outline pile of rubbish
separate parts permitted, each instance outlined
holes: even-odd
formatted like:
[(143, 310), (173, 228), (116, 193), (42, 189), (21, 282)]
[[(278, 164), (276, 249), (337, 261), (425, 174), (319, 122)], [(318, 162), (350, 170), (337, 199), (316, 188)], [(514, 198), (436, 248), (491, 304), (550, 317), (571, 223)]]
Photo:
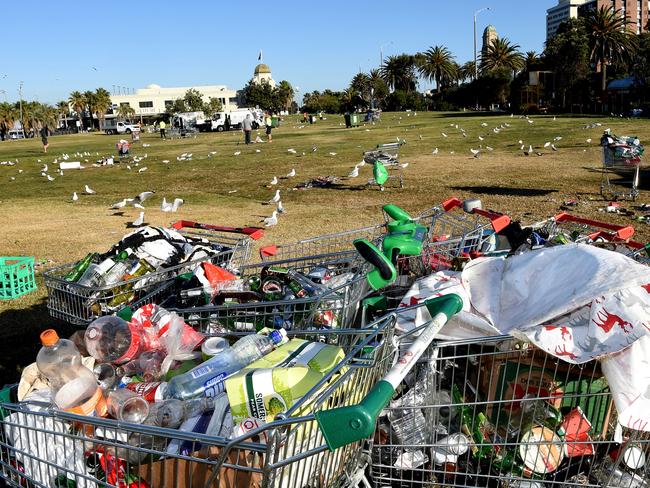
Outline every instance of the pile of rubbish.
[[(309, 240), (310, 255), (233, 269), (212, 260), (220, 251), (207, 242), (161, 236), (160, 228), (127, 236), (105, 255), (94, 257), (71, 283), (78, 284), (87, 274), (104, 276), (120, 263), (143, 266), (142, 259), (157, 270), (202, 258), (196, 266), (172, 277), (151, 303), (98, 318), (68, 340), (46, 329), (36, 363), (24, 369), (15, 403), (4, 403), (3, 437), (16, 471), (44, 486), (91, 487), (98, 481), (128, 488), (166, 485), (145, 468), (166, 463), (174, 486), (195, 486), (173, 475), (175, 463), (209, 464), (223, 476), (215, 486), (255, 485), (251, 478), (229, 478), (229, 470), (249, 474), (259, 467), (260, 482), (269, 468), (276, 486), (329, 486), (348, 478), (372, 486), (480, 486), (504, 488), (565, 486), (650, 487), (650, 376), (644, 373), (650, 353), (650, 246), (633, 241), (634, 229), (562, 213), (542, 222), (521, 224), (498, 212), (483, 209), (480, 201), (451, 199), (414, 217), (395, 205), (384, 205), (385, 232), (377, 236), (370, 227), (341, 234), (355, 239), (333, 253), (335, 236), (330, 235)], [(287, 253), (302, 249), (306, 240), (281, 248)], [(344, 306), (354, 313), (341, 320), (335, 311)], [(433, 304), (451, 300), (457, 305), (437, 310)], [(358, 471), (352, 476), (337, 469), (343, 466)], [(96, 270), (109, 259), (113, 264), (101, 273)]]
[(644, 146), (642, 145), (637, 137), (629, 137), (612, 135), (610, 131), (605, 131), (601, 139), (601, 145), (609, 149), (613, 158), (617, 160), (624, 160), (629, 162), (630, 164), (639, 163), (641, 157), (644, 153)]
[(333, 176), (318, 176), (307, 181), (299, 184), (294, 188), (298, 189), (302, 189), (302, 190), (314, 188), (328, 188), (338, 183), (340, 178)]

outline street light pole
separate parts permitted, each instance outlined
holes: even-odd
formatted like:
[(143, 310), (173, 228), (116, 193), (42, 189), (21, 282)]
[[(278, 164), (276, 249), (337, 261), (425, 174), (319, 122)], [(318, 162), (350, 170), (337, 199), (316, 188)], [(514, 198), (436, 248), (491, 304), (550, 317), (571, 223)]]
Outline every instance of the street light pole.
[(19, 86), (19, 106), (20, 114), (21, 130), (23, 134), (23, 138), (25, 136), (24, 125), (23, 121), (22, 100), (22, 93), (23, 81), (20, 81)]
[(390, 42), (384, 44), (380, 46), (380, 69), (383, 64), (383, 49), (384, 47), (389, 45), (392, 44), (392, 41), (388, 41)]

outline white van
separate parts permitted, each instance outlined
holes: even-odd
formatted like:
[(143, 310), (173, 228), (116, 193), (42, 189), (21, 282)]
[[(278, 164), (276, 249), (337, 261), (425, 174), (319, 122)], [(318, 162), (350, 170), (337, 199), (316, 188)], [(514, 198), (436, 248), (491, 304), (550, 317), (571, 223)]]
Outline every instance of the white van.
[(243, 121), (247, 115), (251, 115), (253, 121), (252, 125), (253, 129), (256, 129), (263, 125), (262, 120), (262, 114), (260, 110), (244, 108), (245, 109), (236, 109), (229, 112), (219, 112), (214, 115), (211, 126), (213, 131), (221, 132), (226, 130), (225, 123), (226, 115), (230, 116), (230, 129), (240, 129)]

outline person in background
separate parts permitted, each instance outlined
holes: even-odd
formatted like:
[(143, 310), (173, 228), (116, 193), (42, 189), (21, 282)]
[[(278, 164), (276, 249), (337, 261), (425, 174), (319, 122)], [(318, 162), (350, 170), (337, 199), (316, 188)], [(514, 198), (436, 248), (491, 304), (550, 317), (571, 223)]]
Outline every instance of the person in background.
[(2, 122), (0, 122), (0, 141), (4, 141), (6, 137), (7, 131), (7, 126), (4, 121)]
[(44, 152), (45, 153), (47, 153), (47, 150), (49, 145), (48, 138), (50, 134), (49, 128), (48, 127), (46, 123), (40, 130), (40, 136), (42, 141)]
[(166, 124), (164, 120), (161, 120), (159, 124), (160, 135), (161, 139), (166, 139)]
[(226, 132), (227, 131), (229, 131), (231, 126), (231, 122), (230, 115), (228, 114), (226, 114), (224, 124)]
[(252, 119), (251, 114), (247, 114), (245, 119), (243, 120), (242, 125), (242, 129), (244, 133), (245, 139), (245, 144), (250, 144), (251, 142), (252, 123)]
[(264, 114), (264, 122), (266, 129), (266, 134), (268, 138), (268, 142), (272, 144), (272, 118), (269, 112), (267, 110)]

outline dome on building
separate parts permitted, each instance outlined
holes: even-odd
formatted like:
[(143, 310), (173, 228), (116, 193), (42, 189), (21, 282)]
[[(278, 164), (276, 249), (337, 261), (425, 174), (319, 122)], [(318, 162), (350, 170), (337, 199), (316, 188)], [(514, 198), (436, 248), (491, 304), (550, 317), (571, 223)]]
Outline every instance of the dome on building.
[(254, 74), (271, 73), (271, 70), (268, 65), (262, 63), (260, 64), (259, 64), (255, 67)]
[(492, 25), (488, 25), (485, 29), (484, 33), (485, 32), (495, 32), (496, 34), (496, 27)]

